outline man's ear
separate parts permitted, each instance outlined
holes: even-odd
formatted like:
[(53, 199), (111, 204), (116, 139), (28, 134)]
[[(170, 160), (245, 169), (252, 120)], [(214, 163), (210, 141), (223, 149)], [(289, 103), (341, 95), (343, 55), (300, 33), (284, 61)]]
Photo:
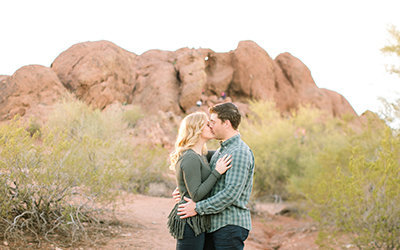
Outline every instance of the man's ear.
[(224, 121), (224, 125), (228, 127), (232, 127), (230, 120), (228, 120), (228, 119)]

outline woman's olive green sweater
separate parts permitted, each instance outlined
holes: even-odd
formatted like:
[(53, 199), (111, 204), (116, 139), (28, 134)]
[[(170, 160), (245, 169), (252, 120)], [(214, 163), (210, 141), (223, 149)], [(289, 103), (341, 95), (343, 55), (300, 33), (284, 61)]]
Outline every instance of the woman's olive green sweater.
[(184, 219), (180, 219), (177, 213), (178, 204), (185, 203), (182, 197), (187, 197), (191, 199), (195, 202), (206, 198), (216, 182), (221, 176), (215, 169), (211, 170), (205, 156), (200, 155), (190, 149), (183, 152), (175, 167), (177, 184), (181, 195), (181, 200), (172, 210), (168, 217), (168, 225), (171, 235), (178, 239), (182, 239), (184, 230), (185, 223), (187, 223), (193, 230), (196, 236), (203, 232), (206, 232), (210, 225), (210, 221), (208, 216), (202, 216), (198, 215)]

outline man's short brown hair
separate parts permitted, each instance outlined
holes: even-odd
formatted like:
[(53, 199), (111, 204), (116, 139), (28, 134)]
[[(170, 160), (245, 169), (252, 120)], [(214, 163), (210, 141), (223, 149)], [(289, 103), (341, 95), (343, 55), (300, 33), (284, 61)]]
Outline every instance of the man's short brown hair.
[(209, 109), (210, 114), (212, 113), (216, 113), (219, 119), (223, 122), (227, 120), (229, 120), (231, 124), (233, 129), (237, 130), (238, 127), (241, 121), (241, 115), (236, 105), (230, 102), (219, 104), (218, 104), (214, 106)]

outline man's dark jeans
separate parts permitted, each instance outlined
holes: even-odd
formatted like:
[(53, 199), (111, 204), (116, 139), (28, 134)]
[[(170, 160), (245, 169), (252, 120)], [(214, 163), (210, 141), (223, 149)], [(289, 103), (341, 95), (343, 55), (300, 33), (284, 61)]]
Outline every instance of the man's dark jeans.
[(203, 250), (205, 239), (205, 233), (203, 233), (199, 234), (201, 235), (195, 236), (194, 232), (187, 222), (185, 225), (183, 239), (181, 240), (177, 240), (176, 250)]
[(216, 231), (211, 233), (207, 233), (205, 239), (205, 243), (204, 250), (223, 250), (227, 249), (231, 250), (237, 249), (243, 250), (244, 246), (244, 241), (248, 238), (249, 231), (239, 226), (232, 225), (228, 225), (221, 228)]

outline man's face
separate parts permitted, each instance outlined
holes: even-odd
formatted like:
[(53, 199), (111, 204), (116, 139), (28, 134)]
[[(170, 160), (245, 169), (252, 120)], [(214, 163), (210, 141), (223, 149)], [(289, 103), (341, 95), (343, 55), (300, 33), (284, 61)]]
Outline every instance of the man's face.
[(224, 132), (224, 123), (219, 119), (217, 114), (216, 113), (212, 113), (210, 116), (209, 126), (210, 126), (212, 133), (214, 133), (215, 137), (215, 139), (220, 140), (223, 138)]

